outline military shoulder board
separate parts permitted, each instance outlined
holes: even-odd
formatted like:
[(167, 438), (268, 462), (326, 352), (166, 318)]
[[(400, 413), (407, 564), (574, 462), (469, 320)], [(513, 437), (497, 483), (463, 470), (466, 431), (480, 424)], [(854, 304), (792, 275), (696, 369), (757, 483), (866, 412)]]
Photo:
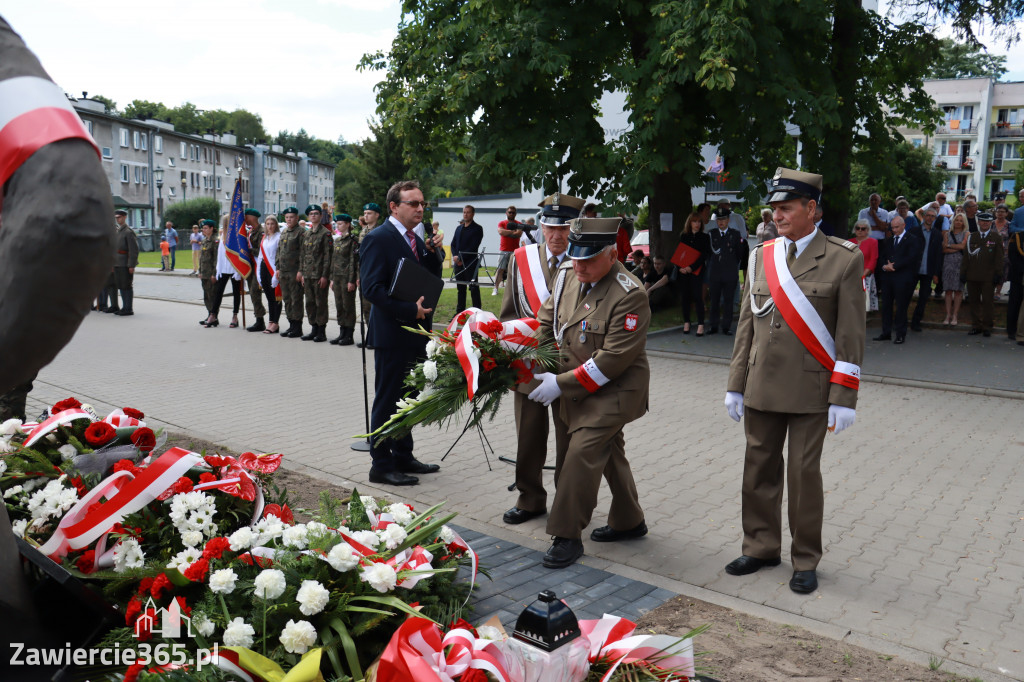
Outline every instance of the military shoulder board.
[(627, 294), (632, 289), (640, 286), (625, 272), (617, 274), (617, 280)]

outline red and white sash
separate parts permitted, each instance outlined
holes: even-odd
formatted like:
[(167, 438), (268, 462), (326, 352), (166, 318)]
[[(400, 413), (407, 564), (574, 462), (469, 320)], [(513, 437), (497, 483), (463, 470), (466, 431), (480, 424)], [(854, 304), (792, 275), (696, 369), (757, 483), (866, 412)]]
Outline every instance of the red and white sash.
[(550, 295), (550, 291), (548, 287), (540, 257), (540, 247), (537, 243), (521, 247), (514, 252), (515, 261), (519, 274), (519, 280), (535, 318), (540, 308)]
[(822, 320), (793, 277), (786, 262), (785, 249), (780, 248), (784, 238), (780, 237), (764, 243), (763, 252), (763, 262), (766, 279), (776, 307), (806, 349), (827, 369), (832, 372), (831, 382), (856, 390), (860, 387), (860, 367), (851, 363), (836, 360), (835, 341)]
[(0, 187), (4, 184), (31, 155), (48, 144), (65, 139), (78, 138), (88, 141), (100, 153), (92, 138), (60, 87), (48, 79), (35, 76), (19, 76), (0, 81)]
[[(262, 262), (266, 267), (271, 276), (272, 280), (276, 275), (276, 271), (273, 262), (268, 258), (264, 248), (264, 244), (262, 240), (260, 243), (260, 250), (262, 258)], [(279, 282), (274, 290), (275, 300), (280, 301), (283, 299), (282, 291)], [(257, 274), (257, 280), (259, 277), (258, 272)]]

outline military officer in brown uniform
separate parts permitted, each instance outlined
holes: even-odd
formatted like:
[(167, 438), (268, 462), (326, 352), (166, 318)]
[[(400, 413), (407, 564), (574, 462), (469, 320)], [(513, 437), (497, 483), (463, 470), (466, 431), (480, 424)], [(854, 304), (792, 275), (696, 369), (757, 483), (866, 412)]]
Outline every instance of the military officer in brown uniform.
[[(566, 258), (570, 220), (578, 218), (585, 201), (576, 197), (555, 193), (542, 202), (541, 224), (544, 238), (541, 243), (521, 247), (512, 254), (509, 267), (510, 275), (504, 291), (500, 315), (502, 321), (526, 318), (536, 318), (540, 308), (550, 295), (552, 283), (559, 266)], [(547, 513), (547, 494), (543, 484), (542, 473), (546, 459), (549, 428), (548, 406), (527, 399), (535, 384), (520, 384), (514, 396), (514, 406), (517, 434), (517, 445), (515, 482), (519, 495), (515, 505), (504, 513), (503, 522), (510, 524), (518, 524)], [(549, 406), (555, 428), (556, 452), (565, 451), (568, 434), (566, 424), (560, 419), (560, 401), (556, 400)], [(556, 486), (560, 471), (555, 471)]]
[(126, 222), (127, 212), (118, 208), (115, 212), (115, 221), (117, 225), (113, 271), (115, 288), (120, 291), (122, 302), (120, 309), (116, 310), (116, 295), (112, 290), (109, 295), (117, 316), (133, 316), (133, 281), (134, 271), (138, 263), (138, 255), (139, 251), (136, 235)]
[[(838, 433), (854, 423), (860, 371), (865, 339), (865, 307), (862, 281), (863, 255), (857, 246), (840, 238), (828, 237), (814, 226), (814, 213), (820, 200), (822, 176), (779, 168), (772, 183), (769, 200), (780, 237), (758, 246), (750, 256), (725, 401), (730, 416), (737, 421), (744, 418), (747, 445), (742, 486), (743, 555), (726, 566), (727, 574), (744, 575), (781, 563), (781, 505), (785, 480), (789, 486), (789, 524), (792, 537), (791, 556), (794, 572), (789, 584), (794, 593), (810, 593), (817, 588), (816, 567), (822, 555), (823, 496), (820, 460), (826, 430)], [(784, 468), (783, 447), (788, 435), (788, 474)]]
[(332, 242), (331, 232), (321, 224), (322, 211), (318, 205), (309, 205), (305, 211), (309, 220), (309, 228), (303, 237), (301, 252), (301, 266), (297, 277), (303, 286), (307, 313), (312, 329), (308, 334), (301, 336), (302, 340), (326, 341), (326, 326), (328, 318), (328, 289), (331, 272)]
[(201, 223), (203, 238), (200, 245), (199, 266), (199, 275), (202, 285), (205, 305), (209, 315), (206, 319), (200, 321), (200, 324), (205, 325), (213, 322), (216, 318), (214, 309), (215, 291), (217, 276), (216, 272), (218, 251), (218, 241), (216, 237), (216, 222), (205, 218)]
[(340, 233), (333, 237), (333, 250), (331, 268), (331, 287), (334, 292), (337, 318), (340, 330), (339, 336), (331, 340), (330, 344), (347, 346), (354, 343), (353, 336), (355, 321), (355, 297), (357, 274), (356, 260), (357, 246), (357, 237), (351, 230), (352, 217), (343, 213), (335, 216)]
[(263, 296), (255, 266), (259, 252), (259, 246), (263, 236), (263, 229), (259, 221), (261, 213), (254, 209), (246, 209), (244, 213), (245, 224), (248, 231), (248, 240), (250, 247), (250, 253), (251, 261), (254, 265), (245, 281), (248, 289), (256, 321), (245, 329), (250, 332), (259, 332), (266, 330), (265, 323), (266, 309), (263, 302)]
[[(360, 245), (367, 234), (368, 234), (380, 224), (382, 211), (380, 205), (374, 202), (368, 202), (363, 207), (363, 215), (360, 221), (361, 227), (358, 231), (358, 241)], [(363, 295), (357, 275), (357, 285), (360, 289), (360, 312), (362, 319), (364, 325), (368, 324), (371, 307), (369, 300)], [(358, 345), (360, 348), (364, 347), (365, 339), (362, 339)], [(357, 255), (357, 271), (358, 269), (358, 253)]]
[(571, 222), (568, 253), (571, 262), (563, 262), (556, 273), (552, 293), (538, 313), (541, 332), (553, 335), (562, 352), (558, 373), (538, 373), (539, 386), (530, 393), (529, 399), (548, 405), (559, 398), (559, 410), (568, 432), (568, 440), (556, 451), (557, 489), (545, 530), (555, 538), (542, 563), (548, 568), (566, 568), (583, 555), (582, 532), (591, 520), (603, 474), (613, 495), (607, 525), (594, 530), (590, 536), (593, 541), (605, 542), (642, 536), (648, 533), (630, 466), (625, 456), (623, 427), (647, 412), (650, 373), (645, 348), (651, 310), (643, 286), (617, 261), (616, 240), (619, 218), (577, 219)]
[(973, 335), (982, 334), (986, 337), (990, 337), (993, 326), (993, 306), (994, 286), (999, 284), (1003, 271), (1004, 253), (1002, 236), (996, 231), (992, 230), (993, 217), (990, 212), (977, 213), (978, 232), (968, 234), (960, 267), (960, 279), (966, 285), (972, 320), (972, 329), (967, 333)]
[(298, 274), (301, 268), (301, 249), (305, 231), (298, 223), (298, 210), (294, 207), (287, 207), (284, 212), (286, 227), (282, 230), (275, 262), (279, 282), (281, 287), (285, 316), (289, 323), (289, 328), (279, 333), (282, 337), (297, 338), (302, 336), (303, 304), (303, 288)]

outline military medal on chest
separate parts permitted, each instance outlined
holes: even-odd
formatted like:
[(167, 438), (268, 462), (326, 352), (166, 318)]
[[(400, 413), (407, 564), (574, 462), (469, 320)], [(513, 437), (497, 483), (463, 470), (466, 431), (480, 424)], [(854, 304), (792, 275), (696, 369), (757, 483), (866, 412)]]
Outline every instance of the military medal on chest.
[(580, 322), (581, 333), (579, 339), (580, 343), (586, 343), (587, 338), (586, 333), (587, 329), (589, 328), (586, 320)]

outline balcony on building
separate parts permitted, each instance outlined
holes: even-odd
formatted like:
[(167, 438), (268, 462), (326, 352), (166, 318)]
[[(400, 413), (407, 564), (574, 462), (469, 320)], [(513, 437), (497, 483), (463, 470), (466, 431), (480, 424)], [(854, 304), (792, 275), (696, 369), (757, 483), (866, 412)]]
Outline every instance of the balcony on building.
[(727, 170), (720, 173), (705, 173), (704, 177), (705, 181), (705, 191), (706, 195), (732, 195), (734, 199), (753, 183), (744, 176), (734, 176)]
[(1014, 123), (1003, 121), (991, 125), (991, 137), (996, 138), (1024, 138), (1024, 123)]
[(953, 119), (942, 121), (935, 131), (935, 135), (977, 135), (979, 119)]

